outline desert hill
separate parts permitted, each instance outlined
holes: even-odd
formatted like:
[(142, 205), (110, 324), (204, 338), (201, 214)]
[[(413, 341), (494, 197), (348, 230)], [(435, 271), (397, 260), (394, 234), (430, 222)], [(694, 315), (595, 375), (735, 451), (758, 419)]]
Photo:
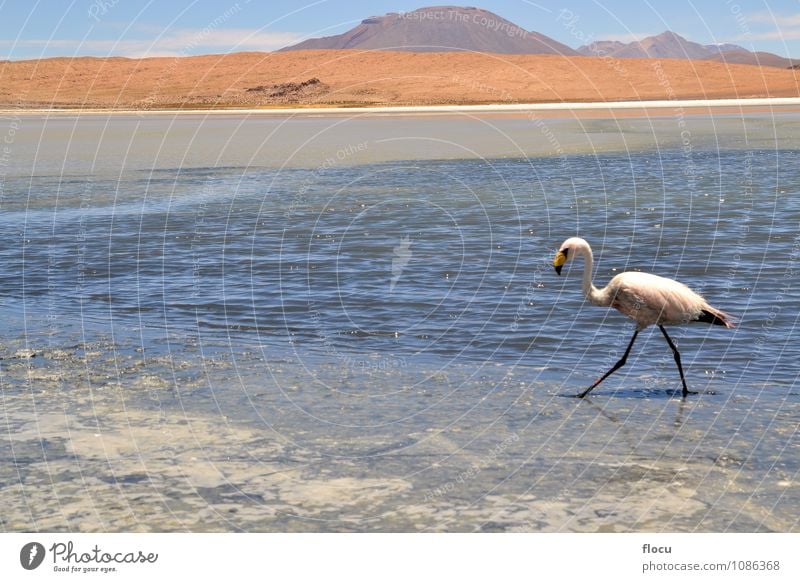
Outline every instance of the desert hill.
[(261, 107), (290, 105), (396, 105), (602, 101), (685, 98), (800, 97), (799, 71), (706, 61), (690, 61), (678, 59), (636, 59), (614, 60), (597, 57), (542, 55), (505, 55), (458, 52), (413, 53), (409, 52), (338, 50), (306, 51), (255, 53), (136, 59), (116, 58), (62, 58), (0, 63), (0, 106), (7, 108), (91, 108), (142, 109), (228, 107)]

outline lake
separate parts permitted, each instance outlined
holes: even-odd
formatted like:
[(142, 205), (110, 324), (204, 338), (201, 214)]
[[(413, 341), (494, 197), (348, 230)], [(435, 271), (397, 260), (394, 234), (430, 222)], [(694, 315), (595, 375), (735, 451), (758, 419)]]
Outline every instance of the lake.
[[(0, 526), (9, 531), (797, 531), (800, 500), (800, 335), (800, 114), (790, 112), (690, 115), (676, 108), (658, 117), (583, 118), (518, 115), (314, 115), (0, 115), (0, 310), (6, 328), (0, 343), (3, 428), (0, 432)], [(593, 244), (596, 285), (625, 270), (645, 270), (683, 281), (737, 320), (736, 330), (700, 324), (669, 329), (681, 351), (689, 388), (701, 393), (683, 400), (671, 352), (657, 329), (642, 333), (626, 366), (582, 401), (571, 398), (622, 356), (634, 325), (618, 312), (590, 306), (581, 296), (579, 264), (556, 276), (551, 261), (562, 240), (578, 235)]]

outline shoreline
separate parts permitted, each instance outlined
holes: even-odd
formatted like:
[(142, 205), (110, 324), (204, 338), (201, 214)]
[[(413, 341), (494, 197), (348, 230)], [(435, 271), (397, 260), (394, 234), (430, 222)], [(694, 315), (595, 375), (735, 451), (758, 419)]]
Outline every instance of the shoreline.
[(777, 98), (727, 99), (685, 99), (661, 100), (585, 102), (560, 102), (512, 104), (487, 104), (396, 106), (323, 106), (207, 109), (203, 108), (169, 109), (62, 109), (0, 108), (0, 118), (12, 116), (118, 116), (169, 115), (253, 115), (276, 116), (327, 115), (414, 115), (447, 114), (519, 114), (540, 112), (547, 116), (557, 116), (565, 114), (582, 115), (589, 113), (618, 113), (624, 116), (650, 116), (654, 112), (671, 109), (687, 109), (696, 114), (721, 110), (731, 114), (740, 113), (769, 112), (777, 108), (787, 111), (800, 110), (800, 98), (792, 97)]

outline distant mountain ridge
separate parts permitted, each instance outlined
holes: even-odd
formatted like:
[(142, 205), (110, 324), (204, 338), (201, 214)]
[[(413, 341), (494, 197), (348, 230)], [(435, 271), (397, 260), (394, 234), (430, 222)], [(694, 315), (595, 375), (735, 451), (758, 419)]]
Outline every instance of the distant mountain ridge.
[(603, 56), (617, 58), (674, 58), (694, 60), (711, 60), (736, 64), (748, 64), (788, 68), (795, 63), (791, 60), (771, 53), (750, 51), (740, 46), (729, 43), (706, 45), (691, 41), (671, 31), (664, 32), (638, 41), (624, 43), (617, 41), (598, 41), (578, 47), (577, 52), (586, 56)]
[(735, 64), (749, 64), (774, 67), (789, 68), (796, 64), (793, 60), (764, 52), (753, 52), (734, 44), (705, 45), (691, 41), (670, 31), (629, 43), (599, 40), (575, 49), (535, 31), (528, 31), (498, 15), (480, 8), (451, 6), (434, 6), (403, 13), (394, 13), (366, 18), (357, 26), (342, 34), (306, 40), (279, 50), (284, 51), (323, 49), (389, 50), (419, 52), (470, 51), (484, 53), (513, 54), (546, 54), (570, 56), (606, 56), (616, 58), (673, 58), (695, 60), (711, 60)]
[(617, 41), (598, 41), (580, 47), (576, 50), (581, 54), (588, 56), (601, 54), (618, 58), (674, 58), (705, 59), (717, 56), (721, 53), (731, 51), (746, 51), (741, 47), (733, 44), (711, 45), (704, 45), (690, 41), (672, 31), (666, 31), (661, 34), (645, 38), (640, 41), (625, 43)]

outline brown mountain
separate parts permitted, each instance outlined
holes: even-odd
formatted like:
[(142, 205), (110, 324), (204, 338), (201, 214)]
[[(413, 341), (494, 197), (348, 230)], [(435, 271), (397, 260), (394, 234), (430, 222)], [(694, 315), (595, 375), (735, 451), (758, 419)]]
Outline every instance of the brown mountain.
[(714, 60), (732, 64), (744, 64), (784, 68), (792, 68), (797, 65), (797, 61), (766, 52), (753, 52), (743, 49), (735, 51), (725, 51), (706, 60)]
[(540, 33), (528, 31), (493, 13), (479, 8), (448, 6), (425, 7), (408, 13), (390, 13), (383, 16), (367, 18), (354, 28), (342, 34), (327, 37), (310, 39), (280, 50), (285, 51), (315, 49), (349, 49), (427, 52), (470, 51), (485, 53), (518, 54), (554, 54), (574, 56), (578, 54), (575, 50)]
[(751, 52), (738, 45), (730, 44), (705, 45), (691, 41), (671, 31), (629, 43), (624, 43), (617, 41), (598, 41), (577, 48), (578, 53), (588, 56), (610, 56), (616, 58), (675, 58), (697, 60), (711, 60), (734, 64), (749, 64), (774, 67), (787, 68), (794, 64), (791, 60), (767, 52)]

